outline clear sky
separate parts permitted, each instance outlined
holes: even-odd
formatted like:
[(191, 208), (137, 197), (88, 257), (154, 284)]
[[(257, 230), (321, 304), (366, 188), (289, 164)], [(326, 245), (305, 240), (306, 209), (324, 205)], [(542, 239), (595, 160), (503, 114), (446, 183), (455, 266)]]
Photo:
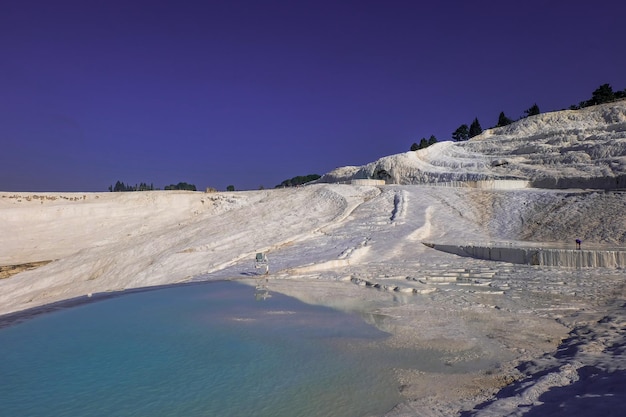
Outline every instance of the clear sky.
[(626, 89), (626, 2), (614, 0), (437, 1), (219, 0), (189, 1), (131, 0), (1, 0), (0, 5), (0, 191), (104, 191), (118, 180), (131, 184), (147, 182), (159, 188), (182, 181), (204, 187), (247, 189), (270, 188), (296, 175), (322, 174), (340, 166), (361, 165), (388, 155), (408, 151), (411, 144), (431, 135), (445, 141), (458, 126), (478, 118), (483, 128), (494, 126), (501, 111), (514, 120), (536, 102), (542, 111), (561, 110), (588, 98), (600, 84), (610, 83), (614, 90)]

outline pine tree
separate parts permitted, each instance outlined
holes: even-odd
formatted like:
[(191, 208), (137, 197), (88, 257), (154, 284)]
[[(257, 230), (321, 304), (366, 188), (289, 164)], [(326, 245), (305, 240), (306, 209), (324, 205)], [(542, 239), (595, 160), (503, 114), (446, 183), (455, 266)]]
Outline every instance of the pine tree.
[(434, 144), (437, 143), (437, 138), (433, 135), (431, 135), (428, 141), (428, 144), (429, 146)]
[(469, 139), (469, 130), (468, 125), (464, 124), (460, 126), (452, 133), (452, 139), (456, 141), (464, 141)]
[(497, 123), (496, 127), (502, 127), (511, 124), (513, 121), (507, 117), (505, 116), (504, 112), (501, 112), (498, 119), (498, 125)]
[(469, 131), (469, 138), (475, 137), (476, 136), (482, 133), (482, 129), (479, 122), (477, 118), (476, 117), (470, 126)]
[(126, 185), (122, 182), (118, 180), (113, 188), (113, 192), (122, 192), (127, 191), (127, 189)]
[(524, 111), (524, 114), (526, 114), (522, 117), (527, 117), (536, 115), (540, 114), (540, 110), (537, 104), (536, 103), (528, 109)]

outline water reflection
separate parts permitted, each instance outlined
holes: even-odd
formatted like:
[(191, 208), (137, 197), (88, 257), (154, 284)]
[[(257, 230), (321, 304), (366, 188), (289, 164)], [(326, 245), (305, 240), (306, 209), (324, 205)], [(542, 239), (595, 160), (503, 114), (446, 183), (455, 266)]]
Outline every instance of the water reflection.
[(268, 288), (269, 280), (266, 278), (256, 278), (255, 283), (255, 291), (254, 295), (256, 301), (263, 301), (267, 299), (273, 297)]

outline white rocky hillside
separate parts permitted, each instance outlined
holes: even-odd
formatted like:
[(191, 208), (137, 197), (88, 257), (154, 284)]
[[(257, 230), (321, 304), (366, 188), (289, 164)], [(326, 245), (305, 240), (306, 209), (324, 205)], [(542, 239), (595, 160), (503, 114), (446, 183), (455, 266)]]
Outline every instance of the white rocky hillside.
[[(120, 291), (177, 283), (228, 279), (249, 283), (251, 300), (259, 291), (284, 293), (306, 302), (354, 312), (390, 335), (381, 344), (381, 361), (412, 353), (439, 352), (446, 362), (400, 367), (391, 362), (403, 400), (387, 416), (392, 417), (555, 415), (565, 410), (569, 416), (626, 415), (626, 334), (624, 267), (579, 267), (571, 261), (545, 266), (500, 262), (478, 257), (458, 256), (456, 248), (485, 248), (485, 242), (501, 242), (494, 252), (536, 241), (579, 258), (593, 252), (622, 252), (626, 239), (626, 192), (610, 188), (626, 188), (626, 101), (578, 111), (544, 114), (491, 130), (465, 143), (439, 143), (424, 150), (386, 157), (363, 167), (345, 167), (325, 176), (327, 182), (388, 175), (389, 186), (321, 184), (295, 188), (219, 193), (164, 191), (121, 193), (56, 193), (0, 192), (0, 327), (56, 307), (54, 303), (73, 299), (72, 303), (99, 300)], [(417, 186), (413, 182), (521, 178), (538, 188), (505, 189)], [(261, 276), (253, 263), (257, 252), (269, 254), (270, 274)], [(600, 187), (606, 190), (547, 189), (539, 187)], [(574, 238), (582, 238), (584, 249), (574, 250)]]
[(592, 188), (607, 189), (626, 188), (626, 100), (580, 109), (547, 113), (529, 117), (503, 127), (490, 129), (466, 142), (441, 142), (424, 149), (388, 156), (360, 167), (351, 166), (339, 168), (324, 175), (318, 182), (342, 182), (357, 179), (384, 179), (387, 183), (406, 184), (512, 179), (527, 180), (532, 187), (551, 188)]

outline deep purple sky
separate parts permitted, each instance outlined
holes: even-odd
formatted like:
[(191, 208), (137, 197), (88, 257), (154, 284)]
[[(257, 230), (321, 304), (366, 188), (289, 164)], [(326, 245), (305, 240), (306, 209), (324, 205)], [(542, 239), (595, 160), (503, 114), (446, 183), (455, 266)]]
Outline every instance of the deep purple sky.
[(458, 126), (478, 117), (484, 129), (496, 124), (500, 110), (517, 119), (536, 101), (542, 111), (559, 110), (591, 97), (592, 90), (607, 82), (616, 90), (626, 89), (626, 23), (626, 3), (617, 0), (433, 1), (292, 1), (234, 0), (177, 1), (1, 0), (0, 13), (0, 191), (104, 191), (117, 180), (132, 184), (146, 181), (160, 188), (181, 181), (224, 190), (229, 183), (240, 189), (269, 188), (292, 176), (327, 172), (339, 166), (365, 164), (384, 156), (407, 151), (412, 143), (433, 134), (440, 140), (448, 139)]

